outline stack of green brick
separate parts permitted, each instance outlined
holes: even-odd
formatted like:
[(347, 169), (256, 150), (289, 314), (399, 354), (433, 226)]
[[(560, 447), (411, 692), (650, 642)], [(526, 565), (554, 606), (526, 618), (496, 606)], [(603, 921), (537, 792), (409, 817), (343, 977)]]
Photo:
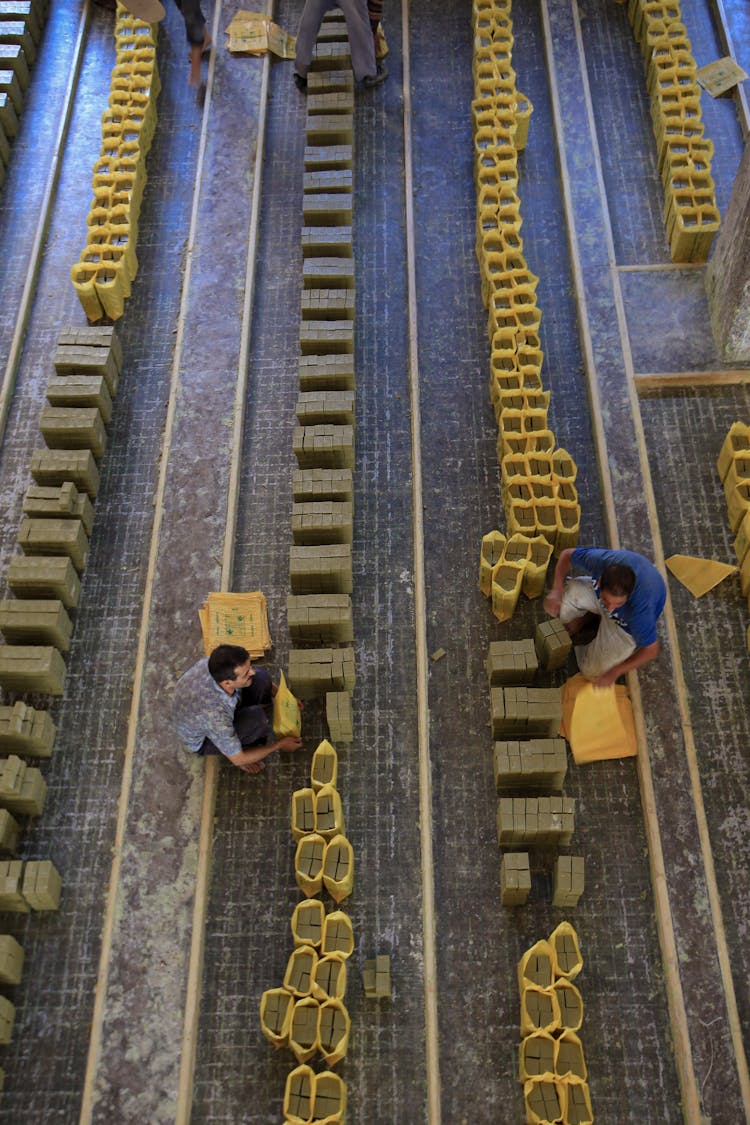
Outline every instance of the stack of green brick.
[[(717, 465), (725, 496), (729, 521), (734, 537), (734, 548), (740, 570), (741, 589), (750, 609), (750, 425), (736, 420), (731, 426), (722, 445)], [(747, 643), (750, 650), (750, 626), (747, 627)]]
[(4, 0), (0, 5), (0, 193), (2, 189), (11, 154), (11, 144), (18, 132), (19, 122), (30, 81), (30, 70), (35, 60), (49, 6), (48, 0)]
[(498, 426), (497, 453), (504, 470), (507, 458), (518, 457), (514, 473), (524, 484), (519, 493), (507, 487), (504, 475), (503, 502), (509, 534), (543, 535), (557, 552), (576, 544), (580, 525), (580, 506), (572, 479), (560, 481), (549, 467), (532, 464), (539, 455), (549, 463), (555, 451), (555, 436), (548, 424), (549, 392), (544, 391), (541, 374), (543, 359), (539, 335), (541, 315), (536, 296), (538, 278), (530, 271), (523, 253), (522, 221), (518, 188), (518, 159), (527, 142), (532, 104), (517, 88), (512, 59), (514, 40), (510, 0), (474, 0), (472, 5), (474, 98), (472, 105), (477, 203), (476, 250), (480, 268), (482, 297), (487, 309), (491, 351), (490, 394)]
[(529, 856), (527, 852), (507, 852), (502, 856), (501, 865), (501, 899), (502, 905), (507, 907), (526, 904), (531, 888), (531, 877)]
[(570, 843), (574, 829), (575, 799), (563, 796), (546, 797), (501, 797), (498, 802), (497, 817), (498, 840), (501, 846), (522, 844), (536, 846), (552, 845), (565, 846)]
[(540, 665), (548, 671), (565, 668), (572, 645), (571, 639), (563, 623), (557, 617), (539, 622), (536, 628), (534, 641), (535, 649)]
[(288, 681), (290, 688), (299, 699), (310, 699), (332, 692), (349, 692), (353, 690), (355, 680), (354, 661), (354, 650), (350, 647), (340, 648), (312, 649), (292, 649), (289, 654)]
[(7, 752), (14, 751), (27, 757), (46, 758), (51, 757), (56, 730), (48, 712), (34, 709), (20, 700), (11, 706), (0, 706), (0, 751)]
[(93, 198), (87, 219), (88, 230), (87, 243), (71, 273), (71, 278), (87, 318), (94, 323), (105, 316), (114, 320), (121, 316), (138, 268), (136, 249), (139, 213), (146, 180), (146, 158), (156, 126), (156, 101), (160, 88), (156, 51), (157, 26), (133, 17), (122, 6), (118, 6), (115, 26), (116, 60), (111, 75), (109, 105), (102, 118), (101, 152), (93, 170)]
[(553, 906), (563, 908), (576, 907), (584, 889), (584, 858), (580, 856), (558, 856), (555, 862), (553, 888)]
[(499, 793), (505, 790), (548, 789), (560, 791), (563, 786), (567, 768), (567, 748), (564, 738), (549, 738), (523, 741), (499, 741), (494, 743), (493, 760), (495, 783)]
[(533, 641), (529, 639), (490, 642), (486, 664), (489, 687), (517, 684), (529, 684), (533, 682), (538, 667), (538, 663)]
[(47, 787), (40, 770), (34, 767), (29, 767), (15, 754), (6, 759), (0, 759), (0, 806), (16, 815), (33, 816), (41, 815), (45, 802)]
[(519, 737), (554, 737), (558, 732), (562, 718), (561, 695), (559, 689), (520, 687), (491, 687), (490, 693), (492, 732), (495, 739)]
[(28, 913), (30, 909), (37, 911), (57, 910), (59, 904), (62, 886), (62, 879), (51, 861), (29, 861), (11, 860), (0, 862), (0, 911)]
[(383, 954), (378, 954), (375, 958), (365, 960), (363, 968), (363, 984), (366, 997), (374, 999), (391, 999), (391, 991), (390, 956)]
[(646, 64), (647, 86), (651, 101), (651, 114), (658, 154), (658, 165), (664, 188), (664, 218), (672, 261), (706, 261), (720, 221), (711, 169), (714, 146), (705, 136), (700, 104), (701, 91), (696, 76), (697, 68), (678, 1), (628, 0), (628, 16)]

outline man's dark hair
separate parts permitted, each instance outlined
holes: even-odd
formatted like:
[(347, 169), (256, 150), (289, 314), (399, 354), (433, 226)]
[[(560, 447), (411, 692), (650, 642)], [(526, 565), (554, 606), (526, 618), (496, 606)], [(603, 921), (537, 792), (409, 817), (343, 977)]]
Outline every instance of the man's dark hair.
[(600, 587), (616, 597), (629, 597), (635, 587), (636, 581), (635, 573), (629, 566), (622, 564), (611, 564), (603, 570), (600, 580)]
[(237, 668), (247, 662), (250, 658), (247, 650), (240, 646), (224, 644), (216, 647), (211, 653), (208, 660), (208, 670), (217, 684), (221, 684), (224, 680), (235, 680), (235, 672)]

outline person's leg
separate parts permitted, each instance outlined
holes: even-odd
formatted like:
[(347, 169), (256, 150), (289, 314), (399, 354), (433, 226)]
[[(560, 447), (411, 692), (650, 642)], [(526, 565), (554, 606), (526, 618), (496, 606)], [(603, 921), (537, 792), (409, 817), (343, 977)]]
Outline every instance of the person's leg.
[(374, 41), (370, 25), (366, 0), (339, 0), (339, 5), (345, 16), (350, 46), (355, 81), (360, 82), (366, 78), (374, 80), (378, 72), (375, 56)]
[(219, 755), (222, 753), (210, 739), (206, 737), (198, 751), (196, 753), (200, 756), (214, 756)]
[(235, 711), (233, 722), (234, 728), (244, 749), (266, 743), (272, 731), (272, 726), (262, 705), (246, 705), (239, 704)]
[(311, 63), (316, 40), (325, 12), (334, 5), (330, 0), (305, 0), (304, 6), (297, 33), (294, 71), (295, 75), (302, 79), (306, 79)]
[(204, 51), (210, 45), (211, 40), (202, 11), (200, 0), (174, 0), (184, 18), (187, 40), (190, 47), (190, 69), (189, 84), (193, 86), (199, 86), (201, 78), (201, 58)]
[(272, 701), (272, 677), (266, 668), (256, 666), (254, 675), (250, 684), (241, 690), (240, 707), (251, 705), (269, 705)]

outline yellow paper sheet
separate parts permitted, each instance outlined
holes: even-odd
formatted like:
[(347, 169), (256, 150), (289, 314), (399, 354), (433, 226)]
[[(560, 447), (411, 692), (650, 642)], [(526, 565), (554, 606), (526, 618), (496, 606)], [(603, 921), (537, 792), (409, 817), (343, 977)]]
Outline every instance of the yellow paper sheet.
[(262, 13), (241, 10), (236, 13), (226, 30), (228, 37), (227, 47), (231, 53), (240, 54), (263, 55), (269, 50), (281, 59), (291, 59), (295, 58), (296, 39)]
[(734, 565), (683, 555), (676, 554), (665, 560), (667, 568), (695, 597), (700, 597), (712, 589), (728, 576), (738, 572), (738, 568)]
[(576, 764), (633, 756), (637, 755), (637, 743), (631, 703), (625, 686), (617, 685), (608, 689), (598, 689), (579, 673), (567, 681), (562, 690), (563, 720), (560, 733), (569, 743)]
[(246, 648), (253, 660), (262, 657), (272, 646), (268, 625), (266, 602), (265, 596), (259, 591), (244, 593), (211, 593), (199, 613), (205, 648), (207, 656), (218, 644), (234, 644)]
[(748, 77), (745, 72), (731, 57), (727, 56), (698, 69), (696, 73), (697, 82), (713, 97), (719, 97)]

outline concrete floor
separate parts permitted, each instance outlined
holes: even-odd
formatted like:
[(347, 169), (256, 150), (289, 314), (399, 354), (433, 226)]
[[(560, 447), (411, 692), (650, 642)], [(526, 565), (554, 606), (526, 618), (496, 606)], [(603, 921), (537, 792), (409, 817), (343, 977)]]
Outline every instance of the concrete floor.
[[(112, 424), (64, 698), (52, 708), (59, 727), (45, 814), (23, 833), (23, 858), (53, 858), (65, 881), (59, 913), (1, 919), (26, 950), (24, 982), (8, 993), (18, 1008), (14, 1041), (0, 1052), (6, 1075), (0, 1122), (78, 1121), (125, 1122), (175, 1121), (204, 772), (177, 749), (167, 723), (172, 683), (201, 650), (195, 608), (220, 583), (242, 318), (251, 316), (232, 585), (266, 592), (275, 647), (271, 667), (284, 667), (298, 327), (304, 103), (291, 83), (291, 63), (270, 66), (254, 303), (245, 305), (255, 154), (263, 112), (263, 64), (218, 52), (193, 244), (190, 215), (201, 156), (201, 116), (187, 88), (181, 19), (170, 6), (158, 48), (163, 87), (138, 240), (139, 275), (119, 327), (126, 363)], [(489, 352), (474, 249), (471, 125), (471, 28), (465, 4), (417, 0), (409, 9), (422, 495), (413, 494), (405, 189), (401, 5), (386, 12), (391, 77), (382, 90), (357, 100), (355, 194), (357, 446), (354, 550), (355, 742), (341, 754), (340, 785), (357, 866), (355, 894), (345, 904), (357, 934), (347, 999), (353, 1026), (350, 1053), (338, 1069), (349, 1085), (349, 1122), (406, 1125), (428, 1120), (428, 1071), (446, 1122), (519, 1122), (517, 959), (564, 916), (550, 907), (552, 855), (535, 856), (532, 899), (524, 910), (502, 910), (484, 659), (489, 640), (530, 635), (542, 607), (525, 601), (509, 625), (497, 625), (475, 585), (480, 538), (501, 519), (494, 422), (486, 391)], [(731, 542), (714, 460), (730, 423), (749, 414), (746, 385), (634, 394), (634, 375), (718, 370), (699, 269), (670, 269), (642, 66), (622, 7), (593, 0), (518, 3), (513, 8), (517, 82), (536, 107), (520, 179), (525, 257), (536, 274), (553, 430), (578, 463), (583, 544), (612, 537), (659, 560), (676, 552), (730, 560)], [(750, 1029), (747, 940), (749, 795), (746, 606), (735, 581), (697, 602), (670, 578), (672, 632), (663, 631), (664, 654), (639, 677), (656, 815), (644, 823), (643, 769), (633, 760), (570, 769), (565, 791), (578, 801), (574, 851), (586, 857), (587, 892), (572, 916), (583, 946), (584, 1039), (595, 1116), (610, 1125), (690, 1121), (683, 1112), (652, 882), (655, 829), (660, 843), (696, 1087), (711, 1125), (737, 1125), (745, 1116), (717, 945), (718, 907), (711, 900), (711, 859), (744, 1046)], [(193, 1122), (277, 1122), (291, 1054), (273, 1051), (257, 1027), (259, 993), (280, 983), (291, 946), (288, 924), (295, 901), (288, 795), (307, 780), (308, 752), (249, 777), (222, 764), (218, 775), (192, 1115)], [(60, 180), (0, 459), (0, 572), (12, 555), (44, 391), (59, 328), (84, 322), (67, 274), (79, 250), (111, 61), (111, 15), (94, 7)], [(5, 366), (81, 9), (77, 3), (54, 3), (0, 205), (0, 357)], [(423, 504), (427, 652), (448, 652), (428, 673), (438, 1038), (436, 1061), (425, 1038), (425, 958), (417, 713), (418, 647), (412, 505)], [(717, 196), (724, 211), (743, 144), (733, 102), (701, 100), (716, 153)], [(393, 1001), (377, 1005), (363, 998), (358, 969), (378, 950), (392, 955)], [(682, 3), (700, 64), (721, 54), (705, 0)], [(306, 750), (326, 732), (319, 704), (305, 711)], [(299, 6), (283, 0), (275, 18), (293, 29)], [(98, 1050), (83, 1094), (93, 1017)], [(92, 1007), (104, 948), (100, 1015)], [(747, 13), (728, 7), (739, 39)], [(240, 5), (223, 5), (220, 30)], [(688, 713), (679, 712), (683, 674)], [(603, 404), (592, 416), (591, 387)], [(607, 455), (597, 463), (596, 433)]]

